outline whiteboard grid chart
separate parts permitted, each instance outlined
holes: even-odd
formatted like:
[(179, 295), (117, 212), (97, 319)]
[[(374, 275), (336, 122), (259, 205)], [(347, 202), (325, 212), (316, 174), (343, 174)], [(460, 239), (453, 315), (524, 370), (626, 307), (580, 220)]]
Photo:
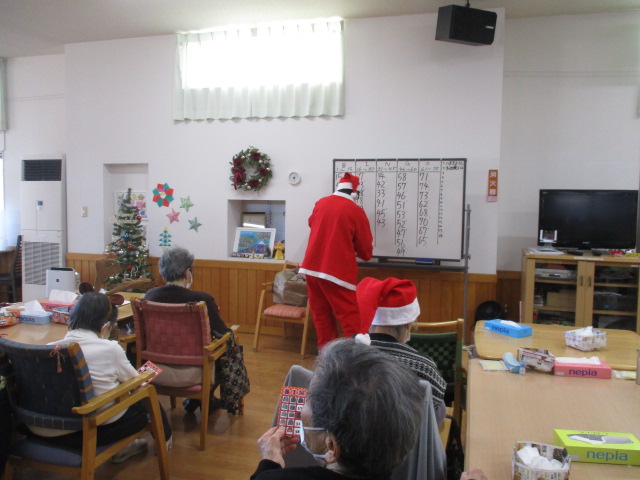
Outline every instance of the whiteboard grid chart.
[(434, 159), (333, 159), (334, 190), (339, 180), (346, 171), (360, 177), (361, 193), (357, 202), (365, 211), (370, 223), (374, 240), (374, 256), (381, 258), (406, 258), (459, 261), (463, 258), (464, 212), (465, 198), (466, 163), (465, 158)]

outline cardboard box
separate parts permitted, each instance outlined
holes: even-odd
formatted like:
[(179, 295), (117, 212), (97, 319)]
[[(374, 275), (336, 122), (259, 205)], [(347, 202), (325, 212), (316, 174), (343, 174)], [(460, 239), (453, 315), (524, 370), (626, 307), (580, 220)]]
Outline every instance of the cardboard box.
[(503, 320), (497, 319), (485, 321), (484, 330), (509, 336), (519, 338), (530, 336), (532, 335), (532, 327), (519, 324), (507, 323), (503, 323)]
[[(569, 480), (571, 459), (565, 448), (559, 446), (527, 441), (518, 441), (515, 445), (512, 457), (512, 480)], [(536, 469), (523, 464), (518, 461), (517, 451), (526, 446), (534, 446), (542, 456), (550, 460), (555, 459), (563, 463), (562, 469), (556, 470), (546, 470)]]
[(632, 465), (640, 465), (640, 442), (632, 433), (605, 432), (575, 430), (554, 429), (554, 443), (564, 446), (567, 450), (573, 461), (592, 463), (602, 463)]
[(553, 307), (558, 307), (571, 308), (576, 306), (576, 292), (571, 290), (561, 290), (558, 292), (547, 292), (547, 301), (546, 306)]
[(518, 361), (523, 362), (527, 366), (540, 371), (551, 372), (554, 366), (555, 356), (545, 349), (538, 349), (519, 347), (517, 351), (518, 355), (517, 354)]
[(47, 324), (51, 322), (51, 312), (41, 313), (26, 313), (22, 312), (19, 318), (19, 323), (25, 323), (41, 325)]
[(574, 377), (611, 379), (611, 367), (602, 361), (599, 365), (575, 363), (560, 363), (556, 361), (554, 365), (553, 373), (557, 376)]

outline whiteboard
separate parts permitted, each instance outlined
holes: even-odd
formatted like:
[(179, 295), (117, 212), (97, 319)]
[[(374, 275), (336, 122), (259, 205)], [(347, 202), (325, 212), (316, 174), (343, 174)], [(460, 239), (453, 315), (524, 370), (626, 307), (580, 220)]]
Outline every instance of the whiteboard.
[(334, 159), (333, 166), (334, 191), (339, 180), (346, 171), (360, 177), (362, 188), (358, 203), (365, 211), (370, 223), (374, 240), (374, 257), (407, 258), (460, 261), (463, 257), (464, 211), (465, 201), (466, 159), (457, 158), (453, 159)]

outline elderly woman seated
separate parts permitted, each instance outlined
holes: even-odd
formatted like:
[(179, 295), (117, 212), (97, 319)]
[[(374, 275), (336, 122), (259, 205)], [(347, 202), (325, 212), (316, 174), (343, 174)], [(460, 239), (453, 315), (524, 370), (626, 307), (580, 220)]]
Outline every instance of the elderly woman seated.
[[(417, 377), (398, 361), (376, 349), (356, 342), (351, 338), (341, 338), (326, 344), (317, 360), (307, 395), (307, 400), (301, 412), (302, 428), (301, 438), (285, 436), (285, 427), (272, 427), (257, 441), (263, 456), (251, 480), (344, 480), (352, 478), (375, 480), (386, 480), (411, 451), (417, 440), (424, 410), (423, 404), (425, 392)], [(309, 451), (318, 461), (319, 465), (300, 467), (285, 467), (284, 456), (299, 447)], [(476, 468), (463, 473), (459, 480), (488, 480), (483, 472)]]
[[(166, 284), (149, 290), (145, 295), (145, 299), (149, 301), (174, 304), (204, 301), (207, 307), (207, 312), (209, 319), (212, 338), (219, 337), (228, 330), (220, 315), (218, 306), (213, 296), (207, 292), (191, 290), (194, 277), (193, 271), (194, 255), (184, 248), (176, 247), (164, 252), (159, 261), (159, 271)], [(196, 384), (201, 376), (201, 367), (163, 365), (162, 377), (156, 380), (157, 384), (176, 387), (181, 387)], [(185, 399), (183, 406), (186, 412), (194, 412), (200, 405), (200, 401), (196, 399)], [(210, 403), (210, 411), (220, 407), (220, 400), (212, 397)], [(211, 382), (215, 382), (215, 372)]]
[(359, 344), (349, 338), (332, 341), (320, 351), (308, 393), (308, 399), (302, 411), (304, 438), (302, 445), (325, 465), (320, 466), (284, 468), (283, 455), (297, 447), (299, 440), (285, 436), (284, 427), (275, 427), (266, 432), (258, 442), (263, 458), (252, 478), (257, 480), (274, 479), (338, 479), (353, 478), (386, 479), (415, 445), (423, 412), (424, 389), (419, 386), (418, 379), (402, 365), (376, 349)]
[(366, 277), (357, 286), (357, 295), (363, 330), (369, 329), (369, 334), (364, 336), (360, 335), (356, 336), (357, 341), (374, 346), (397, 359), (415, 372), (419, 378), (426, 380), (432, 385), (435, 412), (438, 423), (442, 422), (446, 414), (446, 408), (444, 400), (447, 383), (441, 375), (435, 361), (406, 344), (410, 337), (410, 333), (420, 313), (415, 286), (411, 280), (398, 279), (392, 277), (382, 280)]

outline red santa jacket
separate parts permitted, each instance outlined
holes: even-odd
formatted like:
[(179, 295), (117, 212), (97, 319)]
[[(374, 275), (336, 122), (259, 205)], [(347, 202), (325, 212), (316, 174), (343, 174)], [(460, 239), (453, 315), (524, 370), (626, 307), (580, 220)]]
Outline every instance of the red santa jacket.
[(304, 259), (300, 269), (300, 273), (328, 280), (351, 290), (356, 290), (357, 274), (358, 270), (356, 256), (366, 261), (372, 257), (373, 245), (373, 239), (369, 222), (364, 210), (355, 203), (349, 195), (338, 192), (321, 199), (316, 203), (308, 222), (311, 232)]

